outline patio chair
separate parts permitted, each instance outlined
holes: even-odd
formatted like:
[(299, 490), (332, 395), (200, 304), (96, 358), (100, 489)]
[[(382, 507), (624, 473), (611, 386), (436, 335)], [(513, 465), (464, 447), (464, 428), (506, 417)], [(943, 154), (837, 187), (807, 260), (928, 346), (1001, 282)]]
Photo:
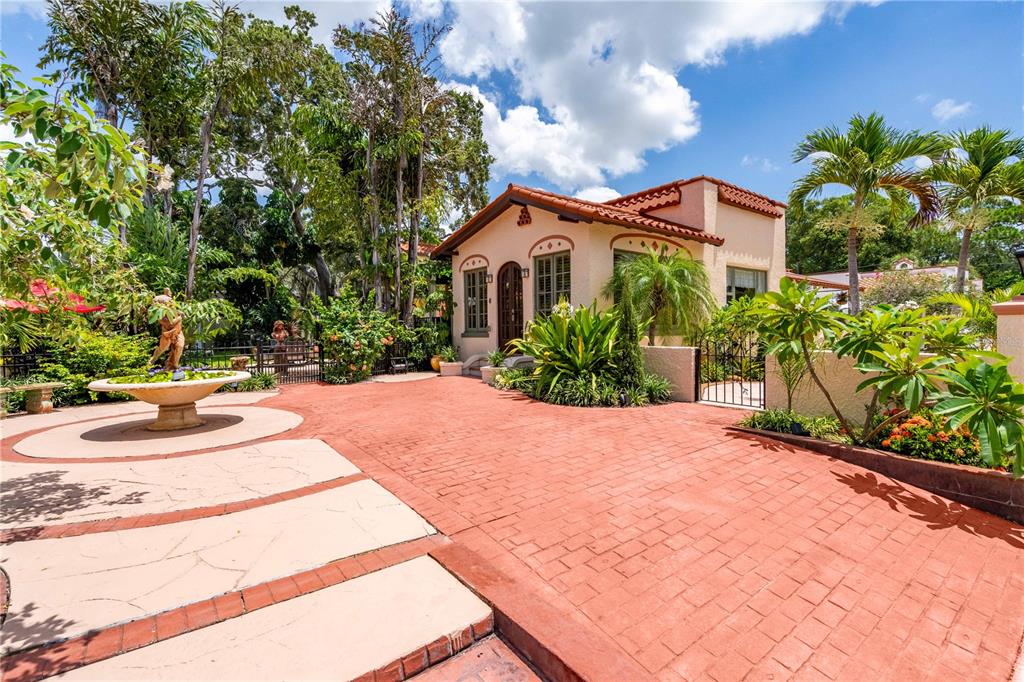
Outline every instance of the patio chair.
[(400, 373), (407, 373), (409, 368), (409, 363), (407, 358), (402, 356), (391, 357), (390, 360), (391, 374)]

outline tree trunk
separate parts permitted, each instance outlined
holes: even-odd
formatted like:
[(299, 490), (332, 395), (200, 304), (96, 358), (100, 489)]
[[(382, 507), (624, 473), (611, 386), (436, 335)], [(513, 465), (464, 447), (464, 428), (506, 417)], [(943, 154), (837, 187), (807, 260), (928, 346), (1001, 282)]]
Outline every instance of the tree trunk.
[(191, 227), (189, 237), (187, 278), (185, 295), (187, 299), (191, 299), (194, 289), (197, 252), (204, 183), (208, 170), (213, 124), (220, 101), (218, 95), (203, 121), (200, 132), (201, 149)]
[(410, 288), (407, 301), (405, 322), (412, 322), (415, 299), (415, 287), (417, 271), (418, 253), (420, 234), (420, 223), (422, 212), (423, 173), (423, 158), (426, 144), (425, 139), (417, 159), (415, 206), (410, 219), (409, 259), (410, 269)]
[(956, 291), (962, 294), (965, 290), (967, 272), (968, 266), (970, 241), (972, 236), (972, 228), (969, 226), (965, 226), (962, 238), (959, 255), (956, 284)]
[(857, 315), (860, 311), (859, 280), (857, 246), (858, 248), (858, 232), (856, 227), (851, 226), (848, 233), (848, 262), (849, 284), (848, 298), (850, 314)]
[(384, 306), (384, 295), (380, 267), (379, 239), (380, 235), (380, 215), (376, 171), (377, 173), (376, 161), (374, 157), (374, 135), (371, 129), (368, 133), (366, 156), (370, 202), (370, 217), (371, 266), (373, 271), (373, 283), (376, 309), (382, 310)]
[[(319, 296), (324, 303), (328, 303), (330, 297), (334, 295), (333, 278), (322, 252), (318, 248), (314, 261), (314, 269), (316, 273), (317, 288)], [(300, 205), (294, 203), (291, 213), (291, 219), (296, 232), (300, 238), (304, 237), (306, 230), (300, 211)], [(294, 195), (300, 191), (301, 187), (296, 183), (292, 189)]]
[(402, 251), (401, 247), (404, 219), (404, 168), (406, 164), (406, 155), (404, 149), (399, 151), (399, 157), (396, 172), (396, 187), (395, 198), (396, 202), (395, 225), (395, 259), (394, 282), (394, 305), (399, 318), (404, 317), (404, 301), (401, 293), (402, 275), (401, 255)]

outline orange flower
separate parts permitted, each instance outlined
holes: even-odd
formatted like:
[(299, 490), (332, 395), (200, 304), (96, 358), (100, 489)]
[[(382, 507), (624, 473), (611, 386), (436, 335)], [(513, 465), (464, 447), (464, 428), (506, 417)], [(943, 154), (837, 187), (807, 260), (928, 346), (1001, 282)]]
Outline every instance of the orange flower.
[(888, 447), (891, 445), (891, 441), (888, 439), (884, 439), (881, 443), (883, 447)]
[(927, 437), (927, 439), (930, 443), (934, 443), (937, 439), (935, 435), (930, 433)]

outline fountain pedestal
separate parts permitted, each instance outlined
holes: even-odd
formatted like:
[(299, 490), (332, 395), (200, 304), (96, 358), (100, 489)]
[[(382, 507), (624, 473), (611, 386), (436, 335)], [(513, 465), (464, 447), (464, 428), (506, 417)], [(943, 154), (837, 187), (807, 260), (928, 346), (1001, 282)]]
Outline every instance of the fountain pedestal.
[(220, 377), (152, 383), (111, 383), (108, 379), (91, 382), (87, 388), (100, 392), (125, 392), (142, 401), (159, 406), (157, 419), (145, 428), (151, 431), (164, 431), (179, 430), (197, 427), (205, 424), (196, 411), (196, 402), (210, 395), (223, 385), (242, 381), (251, 377), (250, 372), (236, 371)]

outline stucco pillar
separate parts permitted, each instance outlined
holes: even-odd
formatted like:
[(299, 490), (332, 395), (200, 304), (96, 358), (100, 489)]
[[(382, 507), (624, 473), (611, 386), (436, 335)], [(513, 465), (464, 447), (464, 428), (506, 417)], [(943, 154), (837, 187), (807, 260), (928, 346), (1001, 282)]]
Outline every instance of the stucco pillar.
[(1011, 358), (1009, 365), (1010, 372), (1018, 382), (1024, 382), (1024, 297), (1018, 297), (1011, 301), (993, 305), (993, 311), (997, 318), (997, 330), (996, 347), (999, 352)]
[(671, 399), (678, 402), (695, 402), (697, 398), (695, 382), (696, 362), (696, 347), (643, 346), (642, 350), (647, 370), (668, 379), (672, 386)]

